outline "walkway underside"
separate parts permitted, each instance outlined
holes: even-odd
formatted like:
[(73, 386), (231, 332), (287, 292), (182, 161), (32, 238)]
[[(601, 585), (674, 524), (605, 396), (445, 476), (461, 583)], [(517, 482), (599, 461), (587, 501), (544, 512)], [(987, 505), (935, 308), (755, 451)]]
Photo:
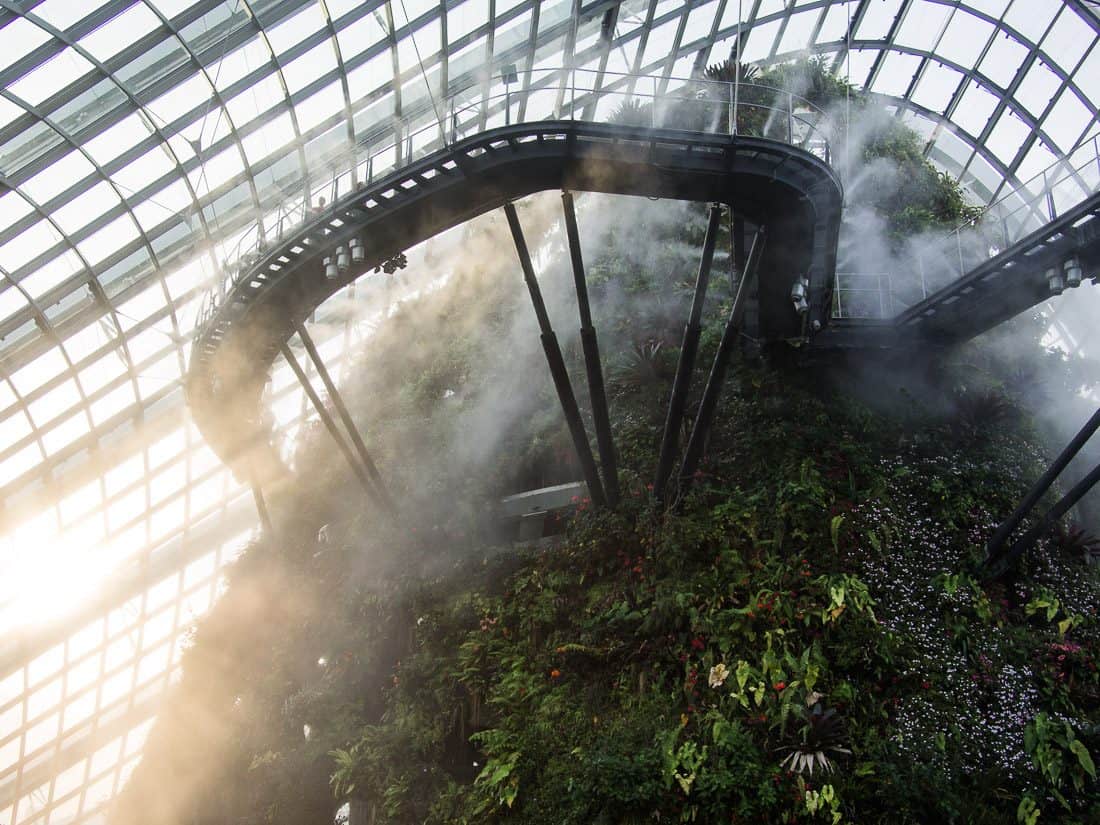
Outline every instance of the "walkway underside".
[[(723, 203), (755, 224), (768, 226), (769, 240), (759, 268), (758, 313), (754, 332), (763, 339), (798, 337), (828, 320), (842, 195), (838, 179), (823, 161), (803, 150), (765, 139), (573, 122), (541, 122), (492, 130), (437, 152), (341, 199), (312, 221), (298, 227), (253, 263), (216, 307), (195, 340), (188, 379), (188, 396), (195, 421), (211, 446), (241, 477), (269, 474), (256, 462), (272, 463), (260, 397), (275, 357), (297, 328), (329, 296), (397, 254), (449, 228), (535, 192), (560, 189)], [(365, 260), (333, 279), (325, 278), (323, 260), (355, 237), (365, 245)], [(790, 299), (791, 287), (799, 276), (809, 279), (809, 313), (796, 314)]]

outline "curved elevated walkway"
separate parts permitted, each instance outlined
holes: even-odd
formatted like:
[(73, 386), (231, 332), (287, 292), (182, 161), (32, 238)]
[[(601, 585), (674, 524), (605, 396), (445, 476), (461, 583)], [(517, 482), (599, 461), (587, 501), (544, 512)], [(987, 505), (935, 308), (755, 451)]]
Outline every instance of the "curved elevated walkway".
[[(752, 222), (769, 226), (769, 242), (760, 269), (758, 335), (773, 339), (799, 336), (828, 321), (842, 198), (841, 185), (829, 165), (807, 151), (770, 139), (571, 121), (544, 121), (497, 128), (455, 143), (349, 194), (291, 233), (242, 272), (205, 321), (194, 342), (187, 383), (188, 396), (195, 421), (214, 451), (241, 476), (248, 478), (258, 443), (268, 441), (260, 400), (273, 360), (297, 327), (330, 295), (404, 250), (443, 231), (514, 200), (539, 191), (561, 189), (724, 203)], [(334, 279), (326, 279), (322, 260), (353, 237), (364, 242), (367, 259)], [(788, 296), (798, 276), (809, 278), (809, 316), (797, 315)]]

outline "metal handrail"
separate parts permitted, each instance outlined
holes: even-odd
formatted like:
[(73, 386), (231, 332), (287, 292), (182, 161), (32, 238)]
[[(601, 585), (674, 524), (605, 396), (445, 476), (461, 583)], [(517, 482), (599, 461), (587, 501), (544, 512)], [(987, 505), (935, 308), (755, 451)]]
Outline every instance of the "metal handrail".
[[(912, 274), (913, 289), (906, 294), (916, 299), (910, 303), (903, 301), (891, 285), (888, 293), (880, 297), (879, 306), (905, 309), (961, 278), (974, 269), (1081, 204), (1100, 191), (1100, 131), (1080, 142), (1075, 149), (984, 207), (979, 214), (948, 231), (936, 243), (922, 243), (912, 257), (916, 270)], [(855, 289), (843, 281), (877, 273), (838, 272), (834, 284), (837, 294), (872, 291), (872, 289)], [(835, 317), (893, 318), (893, 312), (887, 315), (865, 314), (853, 315), (838, 300), (834, 305)]]
[[(696, 115), (710, 115), (698, 131), (714, 134), (738, 135), (743, 112), (766, 112), (761, 131), (765, 137), (798, 146), (830, 163), (831, 121), (826, 113), (806, 98), (770, 85), (707, 79), (638, 75), (582, 69), (550, 68), (524, 73), (524, 86), (516, 92), (502, 75), (490, 79), (490, 87), (504, 84), (504, 91), (470, 98), (473, 87), (467, 87), (399, 122), (396, 138), (357, 161), (354, 149), (330, 163), (331, 176), (299, 193), (243, 235), (222, 263), (222, 270), (197, 312), (196, 327), (201, 329), (215, 313), (221, 301), (248, 272), (250, 266), (269, 245), (265, 221), (275, 222), (275, 236), (280, 239), (287, 228), (304, 225), (315, 211), (311, 204), (328, 196), (336, 203), (343, 182), (350, 194), (361, 180), (369, 184), (471, 134), (487, 130), (490, 121), (503, 117), (504, 123), (511, 123), (513, 109), (523, 113), (533, 97), (551, 92), (560, 101), (546, 119), (523, 118), (520, 122), (538, 123), (547, 120), (611, 122), (615, 111), (608, 111), (608, 103), (631, 101), (648, 108), (648, 125), (657, 128), (683, 128), (679, 123), (667, 124), (669, 116), (697, 103)], [(772, 103), (745, 101), (754, 94)], [(424, 124), (413, 130), (414, 122), (429, 117)], [(617, 78), (607, 85), (606, 77)], [(582, 83), (591, 76), (592, 84)], [(602, 77), (600, 88), (593, 88)]]
[[(1083, 140), (1064, 157), (1057, 160), (984, 207), (978, 217), (960, 223), (954, 231), (959, 232), (973, 227), (992, 213), (999, 219), (1026, 209), (1034, 214), (1034, 205), (1041, 202), (1045, 208), (1042, 212), (1041, 223), (1020, 232), (1019, 237), (1058, 217), (1058, 211), (1064, 212), (1088, 198), (1091, 194), (1080, 185), (1087, 179), (1087, 168), (1093, 167), (1097, 175), (1097, 183), (1100, 184), (1100, 131)], [(1072, 179), (1077, 184), (1072, 193), (1076, 196), (1072, 203), (1058, 205), (1055, 196), (1057, 192), (1066, 191), (1061, 185)], [(1005, 204), (1013, 198), (1020, 198), (1020, 204), (1007, 213), (1004, 212)], [(1042, 185), (1037, 188), (1033, 185), (1041, 181)], [(1097, 187), (1094, 183), (1093, 194)]]

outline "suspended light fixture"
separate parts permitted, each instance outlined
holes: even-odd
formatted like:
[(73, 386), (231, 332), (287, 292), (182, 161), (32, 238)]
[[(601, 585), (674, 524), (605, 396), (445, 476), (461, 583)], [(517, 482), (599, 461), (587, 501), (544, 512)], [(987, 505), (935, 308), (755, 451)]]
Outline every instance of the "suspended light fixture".
[(359, 238), (352, 238), (349, 243), (351, 257), (351, 261), (355, 264), (362, 264), (365, 260), (365, 248), (362, 242)]
[(351, 259), (347, 246), (341, 245), (336, 248), (335, 257), (337, 267), (340, 273), (346, 272), (350, 265)]
[(807, 297), (807, 291), (808, 283), (805, 278), (799, 277), (794, 283), (791, 290), (790, 297), (795, 311), (799, 314), (805, 314), (809, 308)]
[(339, 271), (335, 259), (331, 257), (327, 257), (323, 259), (324, 271), (325, 277), (329, 279), (336, 279), (339, 275)]
[(1082, 281), (1083, 275), (1082, 267), (1076, 256), (1072, 256), (1064, 262), (1063, 267), (1065, 282), (1068, 287), (1078, 287)]
[(1059, 295), (1063, 292), (1065, 284), (1062, 271), (1057, 266), (1046, 268), (1045, 275), (1051, 294)]

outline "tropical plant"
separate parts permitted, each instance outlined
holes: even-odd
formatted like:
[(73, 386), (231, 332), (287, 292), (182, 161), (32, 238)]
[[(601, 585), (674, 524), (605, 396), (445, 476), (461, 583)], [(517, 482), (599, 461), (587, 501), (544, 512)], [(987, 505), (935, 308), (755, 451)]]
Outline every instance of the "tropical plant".
[(760, 68), (753, 64), (739, 63), (730, 58), (709, 66), (704, 71), (704, 77), (709, 80), (730, 83), (736, 82), (743, 83), (755, 83), (760, 77)]
[(829, 754), (851, 754), (851, 750), (842, 746), (847, 737), (844, 721), (835, 708), (825, 709), (819, 701), (806, 709), (799, 732), (800, 740), (797, 745), (789, 746), (790, 753), (782, 760), (781, 764), (796, 773), (804, 773), (812, 775), (816, 767), (827, 773), (833, 771), (833, 761)]
[(651, 387), (658, 385), (664, 381), (664, 369), (662, 359), (662, 342), (651, 340), (633, 344), (622, 357), (618, 371), (617, 376), (620, 381), (638, 386)]
[(640, 100), (635, 98), (629, 98), (622, 101), (608, 117), (608, 122), (628, 126), (650, 126), (652, 121), (652, 105), (644, 103)]
[(972, 442), (989, 439), (997, 430), (1008, 424), (1015, 414), (1015, 408), (1006, 396), (997, 389), (973, 390), (961, 388), (956, 391), (954, 399), (955, 413), (951, 425), (956, 437), (963, 441)]
[(1054, 531), (1054, 541), (1060, 551), (1070, 557), (1086, 561), (1094, 561), (1100, 558), (1100, 537), (1088, 531), (1075, 522), (1068, 525), (1059, 524)]
[(1078, 737), (1069, 722), (1052, 718), (1044, 712), (1040, 712), (1027, 726), (1024, 733), (1024, 747), (1045, 780), (1054, 796), (1064, 807), (1070, 808), (1062, 791), (1068, 778), (1075, 790), (1081, 791), (1090, 780), (1095, 781), (1097, 777), (1095, 765), (1088, 749)]

